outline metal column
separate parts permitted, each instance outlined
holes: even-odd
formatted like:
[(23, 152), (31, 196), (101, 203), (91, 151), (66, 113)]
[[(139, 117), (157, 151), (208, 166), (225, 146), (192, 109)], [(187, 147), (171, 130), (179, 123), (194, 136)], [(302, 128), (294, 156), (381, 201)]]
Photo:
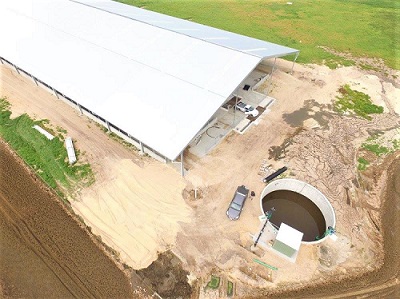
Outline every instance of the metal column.
[(236, 114), (238, 98), (237, 94), (235, 97), (234, 115), (233, 122), (232, 126), (233, 124), (233, 128), (235, 126)]
[(107, 120), (106, 122), (106, 126), (109, 132), (111, 132), (111, 129), (109, 124)]
[(271, 87), (273, 74), (275, 70), (276, 61), (276, 57), (275, 56), (273, 66), (271, 72), (271, 74), (269, 78), (269, 82), (268, 87), (266, 91), (266, 94), (268, 97), (270, 88)]
[(59, 98), (58, 93), (56, 92), (54, 88), (52, 88), (53, 92), (57, 98), (58, 100)]
[(299, 52), (297, 52), (297, 53), (294, 60), (292, 65), (291, 74), (293, 74), (293, 71), (294, 65), (299, 55)]
[(80, 113), (80, 115), (83, 115), (83, 112), (81, 107), (78, 103), (77, 106), (77, 107)]
[(37, 87), (38, 85), (38, 84), (35, 78), (31, 75), (30, 76), (35, 83)]
[(143, 143), (140, 141), (139, 141), (141, 149), (141, 153), (144, 155), (145, 154), (144, 149)]
[(15, 67), (17, 66), (13, 64), (14, 67), (18, 74), (20, 74), (20, 73), (17, 67)]

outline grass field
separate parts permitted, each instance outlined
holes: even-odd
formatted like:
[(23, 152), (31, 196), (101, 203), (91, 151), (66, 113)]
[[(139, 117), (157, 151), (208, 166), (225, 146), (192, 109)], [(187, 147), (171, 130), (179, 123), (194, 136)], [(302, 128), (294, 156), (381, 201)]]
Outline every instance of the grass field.
[(72, 166), (68, 163), (66, 150), (63, 141), (66, 131), (60, 128), (55, 132), (50, 132), (54, 135), (58, 135), (54, 139), (50, 140), (33, 128), (34, 125), (38, 125), (50, 131), (46, 126), (49, 122), (45, 120), (35, 121), (26, 114), (11, 119), (10, 105), (5, 98), (0, 98), (0, 135), (19, 155), (28, 165), (32, 167), (43, 180), (61, 196), (72, 187), (78, 184), (83, 185), (87, 185), (93, 182), (94, 178), (91, 168), (89, 164), (76, 164)]
[(350, 53), (356, 57), (371, 57), (382, 58), (387, 66), (396, 69), (400, 69), (400, 0), (310, 0), (292, 1), (293, 5), (288, 5), (287, 1), (265, 0), (133, 0), (118, 0), (118, 1), (140, 7), (215, 27), (292, 47), (301, 50), (298, 62), (309, 63), (325, 63), (332, 67), (338, 64), (351, 64), (352, 62), (329, 53), (318, 46), (328, 47), (342, 53)]

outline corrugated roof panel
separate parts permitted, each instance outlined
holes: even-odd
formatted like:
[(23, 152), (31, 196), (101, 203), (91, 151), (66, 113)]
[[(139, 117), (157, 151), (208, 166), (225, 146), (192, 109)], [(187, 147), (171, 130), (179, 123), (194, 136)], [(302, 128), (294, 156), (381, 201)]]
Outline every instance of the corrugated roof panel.
[[(182, 80), (198, 86), (202, 88), (213, 87), (211, 91), (223, 96), (235, 88), (234, 84), (222, 85), (209, 83), (210, 73), (214, 74), (219, 73), (221, 67), (232, 61), (232, 57), (244, 56), (239, 60), (245, 64), (252, 64), (260, 60), (256, 57), (251, 57), (224, 47), (217, 47), (213, 44), (204, 42), (194, 38), (168, 31), (140, 22), (125, 18), (83, 5), (68, 1), (54, 1), (50, 3), (43, 1), (37, 1), (34, 19), (53, 28), (78, 38), (142, 64), (168, 74)], [(242, 74), (230, 74), (230, 76), (242, 76)], [(232, 79), (233, 83), (237, 80)]]
[[(130, 10), (128, 6), (108, 1), (90, 1), (90, 3), (99, 3), (121, 13), (128, 11), (131, 16), (135, 13), (142, 19), (137, 21), (72, 1), (66, 0), (1, 0), (0, 5), (0, 32), (2, 39), (0, 46), (0, 55), (110, 122), (173, 161), (191, 140), (261, 59), (240, 51), (200, 40), (190, 36), (163, 29), (143, 22), (144, 18), (152, 22), (175, 27), (190, 24), (196, 33), (202, 25), (182, 22), (178, 19), (138, 9)], [(203, 33), (213, 32), (208, 26)]]
[[(70, 0), (113, 13), (118, 14), (124, 17), (132, 19), (175, 32), (213, 43), (221, 46), (244, 52), (246, 52), (261, 58), (278, 57), (299, 53), (299, 50), (269, 42), (260, 40), (200, 24), (166, 15), (132, 6), (123, 4), (109, 0)], [(252, 49), (258, 49), (258, 51), (248, 51)]]

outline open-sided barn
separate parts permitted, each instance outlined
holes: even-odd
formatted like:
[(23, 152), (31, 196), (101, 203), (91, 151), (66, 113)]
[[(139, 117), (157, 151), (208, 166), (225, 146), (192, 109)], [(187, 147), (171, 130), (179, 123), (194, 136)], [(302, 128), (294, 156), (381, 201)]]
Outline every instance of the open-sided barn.
[(176, 160), (199, 131), (204, 127), (218, 109), (228, 100), (243, 81), (263, 60), (293, 54), (298, 55), (298, 50), (240, 35), (157, 13), (107, 0), (1, 0), (0, 5), (0, 31), (2, 39), (0, 46), (1, 63), (6, 61), (32, 77), (37, 84), (44, 84), (58, 96), (67, 99), (85, 114), (89, 114), (110, 129), (119, 132), (143, 150), (150, 151), (167, 160)]

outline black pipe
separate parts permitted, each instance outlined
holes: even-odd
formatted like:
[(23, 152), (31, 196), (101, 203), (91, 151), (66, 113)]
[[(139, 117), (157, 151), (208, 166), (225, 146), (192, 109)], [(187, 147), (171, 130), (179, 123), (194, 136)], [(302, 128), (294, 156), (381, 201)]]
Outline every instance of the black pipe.
[(272, 180), (276, 177), (278, 176), (287, 170), (287, 167), (285, 166), (281, 168), (277, 170), (277, 171), (263, 179), (263, 182), (266, 183)]
[(269, 219), (267, 218), (257, 238), (254, 244), (254, 247), (256, 247), (258, 243), (260, 238), (261, 238), (261, 236), (263, 233), (266, 226), (269, 221)]
[(266, 219), (266, 220), (256, 240), (254, 244), (254, 247), (256, 247), (258, 243), (260, 238), (263, 233), (266, 226), (272, 216), (273, 211), (275, 211), (275, 208), (273, 207), (272, 206), (271, 210), (270, 210), (265, 213)]

